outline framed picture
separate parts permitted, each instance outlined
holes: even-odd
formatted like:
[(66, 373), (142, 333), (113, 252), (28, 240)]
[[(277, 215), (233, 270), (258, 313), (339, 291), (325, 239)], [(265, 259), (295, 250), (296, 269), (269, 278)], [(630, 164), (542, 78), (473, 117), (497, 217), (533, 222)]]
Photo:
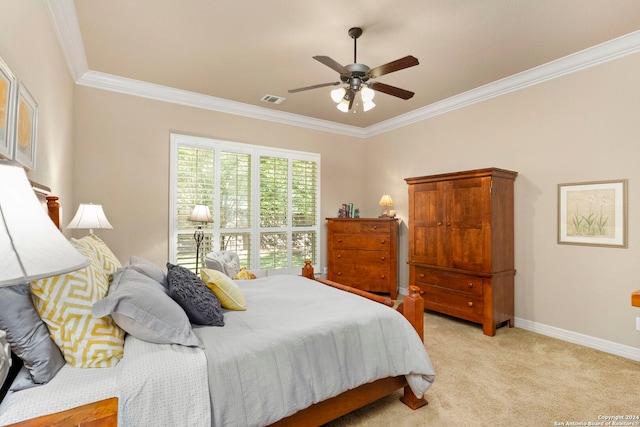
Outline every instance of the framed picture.
[(36, 162), (36, 141), (38, 110), (38, 106), (34, 99), (22, 83), (18, 81), (17, 98), (17, 102), (15, 112), (16, 117), (15, 122), (13, 158), (29, 169), (34, 169)]
[(627, 180), (608, 181), (575, 183), (563, 184), (558, 184), (558, 243), (562, 244), (604, 246), (627, 248)]
[(13, 159), (13, 137), (14, 123), (13, 116), (15, 101), (15, 95), (16, 78), (4, 62), (0, 57), (0, 155), (9, 159)]

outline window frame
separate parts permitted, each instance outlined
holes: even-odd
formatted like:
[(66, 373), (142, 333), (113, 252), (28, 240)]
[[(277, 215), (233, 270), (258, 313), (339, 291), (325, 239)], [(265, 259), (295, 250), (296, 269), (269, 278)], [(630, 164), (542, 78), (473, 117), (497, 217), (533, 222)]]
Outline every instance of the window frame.
[[(219, 174), (221, 170), (219, 152), (228, 152), (248, 154), (252, 155), (251, 166), (251, 227), (247, 229), (232, 229), (234, 233), (246, 230), (251, 234), (251, 244), (254, 249), (251, 253), (251, 271), (260, 275), (301, 274), (302, 265), (292, 265), (292, 234), (298, 232), (316, 232), (314, 267), (317, 271), (322, 262), (321, 243), (321, 154), (315, 153), (208, 138), (175, 133), (170, 133), (169, 227), (169, 262), (176, 263), (178, 254), (178, 236), (182, 234), (193, 233), (197, 227), (186, 229), (178, 229), (177, 201), (178, 148), (182, 146), (203, 149), (215, 150), (213, 212), (214, 222), (207, 232), (212, 233), (211, 244), (213, 251), (220, 247), (220, 233), (225, 231), (217, 220), (220, 212), (220, 195)], [(288, 165), (288, 210), (286, 227), (260, 227), (260, 160), (262, 156), (286, 158)], [(311, 161), (316, 163), (315, 226), (293, 226), (292, 203), (292, 164), (293, 160)], [(269, 232), (287, 233), (287, 267), (273, 270), (260, 270), (260, 235)]]

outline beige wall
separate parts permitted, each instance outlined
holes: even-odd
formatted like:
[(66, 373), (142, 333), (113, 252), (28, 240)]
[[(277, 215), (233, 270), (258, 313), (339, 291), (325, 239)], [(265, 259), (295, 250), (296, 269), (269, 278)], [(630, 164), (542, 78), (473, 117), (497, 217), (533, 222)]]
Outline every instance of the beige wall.
[[(367, 162), (382, 172), (367, 175), (367, 200), (374, 200), (381, 188), (389, 188), (400, 217), (407, 218), (407, 188), (402, 178), (494, 166), (519, 172), (515, 187), (516, 262), (516, 317), (530, 321), (634, 347), (640, 349), (640, 332), (635, 330), (635, 317), (640, 315), (640, 310), (630, 305), (630, 292), (639, 288), (640, 258), (640, 230), (638, 226), (640, 184), (640, 55), (636, 54), (430, 119), (368, 140), (365, 152)], [(557, 184), (611, 179), (628, 179), (629, 249), (557, 245)], [(406, 262), (407, 246), (406, 231), (401, 238), (400, 252)], [(401, 261), (401, 284), (407, 285), (408, 267)]]
[[(363, 205), (365, 165), (361, 154), (365, 148), (364, 140), (338, 135), (161, 102), (78, 86), (76, 92), (75, 132), (76, 136), (75, 159), (76, 196), (72, 206), (88, 202), (101, 203), (114, 229), (97, 231), (124, 263), (133, 255), (141, 256), (162, 265), (168, 261), (168, 223), (170, 132), (186, 133), (235, 142), (262, 145), (321, 153), (321, 193), (322, 217), (335, 216), (341, 203), (348, 202)], [(323, 243), (322, 258), (325, 252)]]
[(73, 119), (73, 96), (74, 84), (57, 40), (47, 11), (43, 1), (39, 0), (11, 1), (11, 8), (4, 2), (0, 10), (0, 55), (17, 77), (23, 82), (38, 104), (39, 110), (37, 136), (36, 170), (29, 172), (30, 179), (50, 187), (65, 200), (73, 197), (72, 169)]

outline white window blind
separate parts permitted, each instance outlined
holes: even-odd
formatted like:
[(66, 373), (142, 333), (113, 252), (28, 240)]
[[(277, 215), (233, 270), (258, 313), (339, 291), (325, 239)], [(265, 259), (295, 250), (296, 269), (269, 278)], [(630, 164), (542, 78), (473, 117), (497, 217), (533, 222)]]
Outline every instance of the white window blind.
[(195, 204), (206, 204), (212, 212), (213, 223), (205, 225), (205, 237), (200, 250), (201, 254), (219, 250), (231, 250), (239, 255), (242, 266), (254, 271), (263, 270), (273, 273), (298, 274), (306, 259), (310, 259), (316, 268), (320, 265), (319, 252), (320, 218), (320, 154), (257, 146), (183, 135), (171, 134), (170, 261), (189, 268), (195, 268), (196, 247), (193, 235), (197, 225), (187, 219)]

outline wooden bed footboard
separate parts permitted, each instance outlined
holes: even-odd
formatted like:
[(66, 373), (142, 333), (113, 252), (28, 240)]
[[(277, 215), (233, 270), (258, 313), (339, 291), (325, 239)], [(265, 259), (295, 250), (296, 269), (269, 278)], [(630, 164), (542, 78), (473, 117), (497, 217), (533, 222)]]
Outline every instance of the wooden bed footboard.
[[(318, 426), (338, 418), (390, 394), (404, 387), (404, 393), (400, 400), (411, 409), (417, 409), (428, 404), (427, 400), (423, 398), (419, 399), (411, 390), (404, 375), (382, 379), (368, 383), (321, 402), (314, 404), (309, 407), (268, 426), (271, 427), (285, 427)], [(424, 302), (418, 287), (410, 286), (408, 295), (404, 297), (403, 301), (397, 308), (414, 327), (422, 340), (424, 327)], [(327, 280), (313, 278), (320, 282), (370, 299), (383, 304), (390, 305), (386, 302), (391, 300), (378, 295), (356, 289)]]

